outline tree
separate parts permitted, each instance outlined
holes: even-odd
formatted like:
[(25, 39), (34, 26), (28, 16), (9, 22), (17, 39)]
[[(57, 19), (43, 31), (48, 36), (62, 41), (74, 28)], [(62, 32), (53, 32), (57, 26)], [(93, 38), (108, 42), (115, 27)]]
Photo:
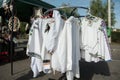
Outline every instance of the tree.
[[(106, 24), (107, 26), (108, 24), (108, 6), (107, 2), (104, 2), (103, 4), (102, 0), (92, 0), (90, 4), (91, 14), (101, 18), (105, 20)], [(115, 18), (114, 8), (114, 4), (111, 0), (111, 25), (114, 26), (116, 21)]]
[[(62, 14), (63, 15), (67, 17), (67, 18), (71, 16), (79, 16), (78, 10), (76, 8), (75, 11), (74, 10), (73, 12), (74, 8), (62, 8), (64, 9), (60, 9), (60, 11)], [(63, 3), (61, 6), (63, 7), (68, 6), (70, 6), (70, 4)]]

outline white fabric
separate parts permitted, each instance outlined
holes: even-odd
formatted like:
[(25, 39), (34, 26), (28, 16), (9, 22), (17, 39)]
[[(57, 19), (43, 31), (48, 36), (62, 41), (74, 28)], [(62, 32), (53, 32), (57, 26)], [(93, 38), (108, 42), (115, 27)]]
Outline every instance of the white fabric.
[(68, 71), (67, 70), (66, 75), (67, 80), (74, 80), (73, 72), (72, 71)]
[(40, 55), (42, 47), (42, 41), (43, 43), (42, 38), (42, 32), (41, 34), (42, 30), (41, 32), (42, 28), (42, 25), (41, 27), (42, 21), (42, 19), (38, 18), (40, 19), (35, 20), (30, 30), (28, 42), (27, 50), (26, 54), (29, 55), (28, 52), (33, 52), (39, 55)]
[[(53, 53), (56, 49), (58, 41), (58, 38), (60, 37), (58, 37), (60, 33), (63, 28), (64, 22), (62, 18), (61, 17), (60, 13), (58, 11), (54, 10), (53, 13), (53, 18), (44, 20), (43, 27), (44, 28), (42, 33), (43, 35), (43, 46), (42, 51), (43, 49), (42, 54), (43, 55), (41, 55), (43, 60), (44, 60), (46, 52), (50, 54), (50, 53), (54, 54)], [(48, 27), (50, 27), (50, 30), (47, 32), (45, 32), (46, 27), (50, 26)]]
[(35, 57), (31, 57), (31, 67), (30, 65), (32, 72), (33, 70), (33, 77), (37, 77), (39, 73), (39, 72), (43, 71), (43, 65), (42, 67), (43, 63), (42, 60)]
[(86, 59), (85, 60), (85, 61), (90, 62), (92, 61), (97, 62), (104, 59), (105, 60), (111, 60), (110, 56), (110, 52), (107, 42), (106, 37), (105, 39), (106, 33), (105, 35), (102, 29), (101, 30), (102, 26), (101, 25), (103, 20), (99, 18), (95, 17), (97, 18), (95, 18), (92, 20), (86, 19), (88, 18), (83, 18), (81, 22), (82, 25), (81, 26), (82, 42), (81, 45), (82, 43), (82, 58)]
[[(58, 39), (59, 34), (63, 27), (64, 22), (61, 18), (61, 16), (58, 11), (54, 10), (56, 11), (53, 11), (53, 18), (45, 19), (43, 19), (39, 18), (34, 21), (29, 34), (30, 34), (29, 38), (28, 43), (26, 54), (29, 56), (31, 56), (31, 68), (33, 72), (33, 77), (35, 77), (40, 73), (38, 72), (48, 70), (52, 67), (47, 67), (51, 65), (50, 64), (46, 66), (44, 66), (43, 61), (44, 60), (51, 60), (51, 56), (50, 52), (51, 54), (55, 49), (57, 45)], [(49, 30), (46, 31), (46, 30), (49, 26), (50, 27)]]
[[(41, 56), (43, 60), (51, 60), (51, 54), (54, 54), (54, 50), (55, 51), (57, 46), (58, 40), (59, 37), (58, 37), (60, 33), (63, 28), (64, 22), (62, 18), (61, 17), (60, 13), (58, 11), (54, 10), (53, 13), (53, 18), (49, 19), (44, 19), (43, 23), (42, 26), (43, 24), (43, 29), (42, 33), (43, 37), (43, 43)], [(48, 26), (50, 27), (49, 31), (45, 32), (45, 31)]]
[[(44, 61), (44, 60), (49, 60), (50, 61), (51, 60), (51, 54), (47, 51), (52, 50), (53, 47), (54, 45), (54, 43), (51, 42), (49, 42), (53, 40), (53, 37), (51, 36), (52, 34), (51, 33), (52, 33), (53, 29), (52, 28), (54, 27), (54, 22), (53, 21), (55, 20), (53, 18), (49, 18), (49, 19), (43, 19), (43, 22), (42, 22), (42, 36), (43, 36), (43, 45), (42, 45), (41, 58), (42, 58), (42, 60)], [(44, 73), (50, 73), (51, 72), (50, 62), (49, 63), (47, 63), (47, 65), (45, 63), (43, 65), (44, 70), (43, 71)], [(47, 28), (49, 25), (50, 29), (46, 31)], [(51, 47), (52, 47), (52, 48)], [(47, 66), (47, 67), (46, 67)], [(49, 67), (48, 66), (49, 66)]]
[(78, 79), (80, 76), (78, 76), (79, 74), (79, 68), (80, 52), (79, 39), (80, 25), (78, 19), (76, 20), (75, 18), (71, 16), (65, 23), (63, 30), (60, 35), (59, 38), (57, 49), (55, 53), (53, 54), (52, 59), (52, 66), (53, 70), (56, 70), (61, 72), (64, 73), (68, 71), (72, 71), (74, 77), (75, 76), (77, 75)]
[[(42, 19), (38, 18), (40, 19), (35, 20), (30, 30), (29, 36), (27, 49), (26, 54), (29, 56), (31, 56), (31, 53), (28, 52), (30, 52), (34, 53), (38, 55), (40, 55), (42, 47), (42, 36), (41, 32), (42, 28), (41, 23), (42, 23)], [(33, 77), (36, 77), (39, 73), (40, 72), (42, 71), (42, 67), (43, 63), (42, 64), (42, 59), (36, 57), (31, 57), (31, 68), (33, 72)], [(34, 56), (34, 54), (32, 55)]]
[[(42, 60), (50, 60), (51, 55), (47, 52), (52, 49), (54, 45), (53, 42), (49, 42), (54, 39), (53, 38), (51, 35), (53, 34), (51, 34), (53, 30), (52, 28), (54, 27), (54, 22), (50, 22), (54, 20), (53, 18), (48, 18), (50, 19), (44, 19), (42, 23), (42, 31), (43, 41), (42, 50), (41, 54)], [(50, 29), (49, 30), (45, 32), (45, 31), (49, 25)], [(51, 47), (52, 47), (52, 48), (51, 49)]]
[(99, 43), (100, 43), (99, 47), (99, 51), (98, 52), (100, 56), (101, 57), (106, 61), (112, 60), (111, 59), (111, 57), (110, 46), (108, 42), (108, 39), (106, 30), (106, 26), (104, 24), (106, 23), (102, 22), (101, 24), (102, 30), (100, 30), (99, 34), (98, 32)]
[(53, 18), (55, 19), (50, 21), (52, 22), (49, 22), (50, 30), (47, 34), (47, 37), (45, 38), (49, 38), (45, 40), (47, 40), (45, 45), (46, 45), (47, 50), (50, 52), (54, 51), (57, 46), (59, 33), (60, 33), (63, 28), (64, 24), (64, 22), (62, 18), (61, 17), (60, 13), (58, 11), (54, 10), (53, 13)]

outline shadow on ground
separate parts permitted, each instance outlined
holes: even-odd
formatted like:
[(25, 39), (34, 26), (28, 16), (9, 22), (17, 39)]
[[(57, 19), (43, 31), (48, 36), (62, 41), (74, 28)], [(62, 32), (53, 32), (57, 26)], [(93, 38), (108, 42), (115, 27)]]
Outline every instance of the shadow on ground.
[(32, 71), (30, 70), (26, 75), (22, 76), (15, 80), (30, 80), (32, 77)]
[(30, 70), (28, 73), (23, 76), (20, 77), (15, 80), (25, 80), (36, 79), (40, 77), (42, 77), (46, 75), (47, 74), (45, 74), (42, 72), (40, 72), (40, 76), (39, 74), (36, 78), (31, 77), (33, 76), (33, 72)]
[(78, 80), (92, 80), (93, 76), (95, 75), (93, 74), (98, 74), (106, 76), (110, 76), (110, 73), (109, 68), (107, 62), (103, 61), (97, 62), (98, 63), (90, 62), (80, 61), (80, 75), (81, 79)]
[[(107, 76), (110, 76), (110, 73), (109, 68), (107, 62), (103, 61), (97, 62), (99, 63), (90, 62), (80, 61), (80, 79), (73, 79), (76, 80), (92, 80), (93, 76), (96, 74)], [(16, 79), (17, 80), (28, 80), (32, 79), (32, 71), (29, 71), (27, 74)], [(62, 75), (61, 75), (58, 80), (66, 80), (65, 76), (64, 78), (65, 75), (66, 74)], [(41, 75), (43, 76), (38, 76), (37, 80), (40, 79), (38, 80), (42, 79), (40, 78), (46, 75)], [(47, 80), (55, 80), (57, 79), (54, 79), (54, 77), (51, 79), (48, 77)], [(61, 78), (63, 75), (63, 79)]]

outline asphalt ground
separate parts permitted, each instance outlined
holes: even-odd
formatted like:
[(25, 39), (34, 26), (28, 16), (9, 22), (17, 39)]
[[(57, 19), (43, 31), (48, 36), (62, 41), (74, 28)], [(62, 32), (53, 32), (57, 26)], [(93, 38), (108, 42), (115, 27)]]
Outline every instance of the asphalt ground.
[[(106, 62), (93, 63), (94, 62), (89, 63), (82, 61), (80, 61), (80, 74), (81, 78), (77, 80), (120, 80), (120, 44), (118, 43), (112, 43), (111, 46), (112, 57), (112, 61)], [(16, 56), (14, 57), (13, 68), (13, 75), (11, 75), (11, 64), (9, 62), (5, 62), (0, 64), (0, 80), (59, 80), (59, 79), (62, 75), (61, 73), (57, 72), (56, 73), (56, 74), (51, 73), (49, 74), (44, 74), (40, 75), (36, 78), (33, 78), (32, 76), (32, 72), (30, 68), (30, 58), (25, 56), (25, 51), (18, 51), (20, 52), (16, 52)]]

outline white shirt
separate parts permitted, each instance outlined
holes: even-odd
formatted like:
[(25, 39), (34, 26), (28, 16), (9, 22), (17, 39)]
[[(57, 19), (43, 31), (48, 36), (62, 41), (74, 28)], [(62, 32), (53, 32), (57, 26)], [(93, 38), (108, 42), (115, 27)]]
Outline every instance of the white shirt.
[(40, 72), (43, 70), (43, 65), (42, 60), (40, 54), (41, 56), (42, 44), (42, 32), (41, 34), (42, 30), (41, 32), (42, 28), (42, 24), (41, 26), (42, 22), (42, 19), (38, 18), (38, 19), (34, 21), (30, 30), (29, 35), (28, 44), (26, 54), (29, 56), (31, 56), (31, 68), (33, 72), (33, 77), (37, 77), (37, 76), (39, 73)]
[(106, 26), (103, 26), (101, 25), (103, 20), (99, 18), (96, 17), (92, 20), (90, 20), (86, 18), (83, 18), (81, 22), (81, 33), (82, 37), (81, 38), (82, 42), (81, 45), (82, 43), (81, 49), (82, 47), (82, 58), (86, 59), (85, 60), (85, 61), (90, 62), (92, 61), (97, 62), (104, 59), (105, 60), (111, 60), (110, 56), (110, 52), (107, 42), (106, 37), (105, 39), (106, 33), (104, 35), (104, 32), (102, 32), (106, 30), (105, 27), (104, 30), (102, 30), (104, 29), (102, 28)]
[(55, 53), (53, 54), (52, 59), (52, 66), (53, 70), (56, 70), (61, 72), (64, 73), (67, 71), (72, 71), (74, 75), (75, 76), (79, 78), (80, 77), (79, 74), (79, 68), (80, 52), (79, 39), (80, 25), (79, 23), (80, 21), (72, 16), (65, 22), (65, 24), (63, 30), (60, 35), (59, 38), (57, 49)]

